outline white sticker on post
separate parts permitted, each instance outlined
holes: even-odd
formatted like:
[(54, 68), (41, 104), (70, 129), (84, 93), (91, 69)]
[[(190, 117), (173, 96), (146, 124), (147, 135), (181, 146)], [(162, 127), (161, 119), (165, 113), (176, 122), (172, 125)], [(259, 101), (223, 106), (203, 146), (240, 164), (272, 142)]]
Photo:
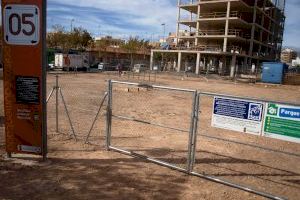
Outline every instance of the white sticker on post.
[(34, 5), (16, 5), (13, 4), (5, 6), (4, 11), (3, 26), (4, 24), (4, 40), (7, 44), (16, 45), (38, 45), (40, 38), (40, 15), (39, 8)]
[(33, 153), (41, 153), (41, 149), (42, 148), (38, 147), (23, 145), (19, 145), (18, 148), (18, 150), (22, 152)]

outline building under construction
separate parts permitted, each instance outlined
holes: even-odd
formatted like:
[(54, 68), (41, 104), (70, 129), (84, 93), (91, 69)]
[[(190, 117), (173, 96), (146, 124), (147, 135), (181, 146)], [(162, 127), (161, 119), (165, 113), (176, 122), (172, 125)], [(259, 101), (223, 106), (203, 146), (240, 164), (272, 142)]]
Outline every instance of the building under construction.
[[(283, 36), (285, 20), (285, 0), (178, 0), (178, 6), (176, 40), (176, 47), (172, 47), (152, 50), (150, 66), (152, 70), (157, 62), (155, 54), (174, 54), (172, 64), (171, 70), (178, 71), (191, 71), (198, 74), (202, 71), (206, 72), (213, 71), (223, 75), (230, 75), (231, 77), (241, 73), (255, 73), (262, 62), (267, 61), (279, 61), (282, 47)], [(167, 56), (162, 56), (161, 62), (164, 63)]]

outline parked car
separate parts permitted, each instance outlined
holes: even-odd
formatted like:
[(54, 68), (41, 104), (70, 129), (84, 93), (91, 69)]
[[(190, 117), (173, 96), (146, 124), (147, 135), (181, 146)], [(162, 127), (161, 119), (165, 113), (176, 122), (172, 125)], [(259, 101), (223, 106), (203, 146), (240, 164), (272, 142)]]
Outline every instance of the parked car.
[(138, 73), (140, 73), (145, 71), (149, 68), (144, 64), (135, 64), (133, 70), (133, 72)]
[(117, 68), (108, 63), (99, 63), (98, 66), (98, 70), (103, 71), (115, 71), (116, 69)]
[(95, 64), (90, 65), (90, 69), (98, 69), (98, 67), (99, 63), (95, 63)]
[(53, 63), (49, 63), (48, 65), (48, 69), (46, 70), (51, 71), (55, 69), (55, 67)]
[(158, 65), (154, 65), (156, 66), (153, 66), (153, 71), (159, 71), (160, 67)]

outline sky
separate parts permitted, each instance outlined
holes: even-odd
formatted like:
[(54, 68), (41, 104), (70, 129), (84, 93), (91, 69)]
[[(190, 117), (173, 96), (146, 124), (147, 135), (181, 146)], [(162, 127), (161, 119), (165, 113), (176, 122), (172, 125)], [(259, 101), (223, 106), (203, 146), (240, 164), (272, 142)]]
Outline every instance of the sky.
[[(113, 35), (117, 37), (126, 39), (130, 36), (136, 36), (136, 35), (149, 40), (156, 40), (164, 35), (164, 28), (161, 24), (165, 24), (166, 34), (169, 32), (175, 32), (177, 16), (177, 0), (48, 0), (48, 29), (51, 30), (51, 27), (56, 24), (62, 24), (67, 30), (71, 30), (71, 26), (82, 27), (90, 31), (94, 36)], [(288, 46), (300, 48), (300, 0), (287, 0), (286, 13), (287, 18), (286, 23), (286, 28), (284, 38), (284, 46)]]

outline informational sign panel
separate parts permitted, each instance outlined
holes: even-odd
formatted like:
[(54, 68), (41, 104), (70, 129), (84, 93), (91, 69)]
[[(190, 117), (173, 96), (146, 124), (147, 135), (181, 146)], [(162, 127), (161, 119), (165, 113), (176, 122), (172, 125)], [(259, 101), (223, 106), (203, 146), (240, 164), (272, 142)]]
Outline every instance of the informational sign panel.
[(300, 143), (300, 107), (287, 106), (278, 104), (267, 104), (267, 108), (265, 112), (264, 134), (265, 136), (279, 139), (289, 141), (296, 142)]
[(9, 154), (14, 153), (27, 153), (41, 155), (45, 156), (47, 152), (46, 123), (45, 85), (46, 76), (45, 69), (46, 65), (45, 60), (46, 4), (46, 0), (2, 0), (3, 48), (4, 82), (4, 89), (6, 137), (6, 149)]
[(212, 126), (218, 128), (230, 130), (257, 135), (261, 135), (263, 121), (262, 123), (263, 109), (263, 103), (258, 102), (254, 102), (236, 99), (228, 98), (214, 97), (214, 104), (212, 120)]

